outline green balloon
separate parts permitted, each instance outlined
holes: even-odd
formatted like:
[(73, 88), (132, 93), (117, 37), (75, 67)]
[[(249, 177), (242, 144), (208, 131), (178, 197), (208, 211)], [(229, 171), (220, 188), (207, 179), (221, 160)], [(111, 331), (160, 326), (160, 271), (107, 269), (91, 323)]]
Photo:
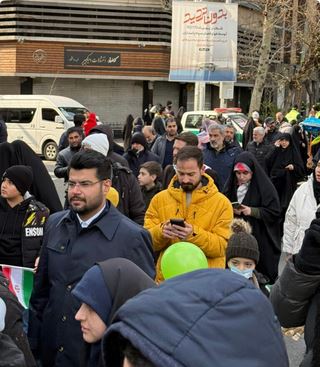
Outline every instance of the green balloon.
[(197, 246), (191, 243), (187, 242), (179, 242), (172, 245), (166, 249), (161, 259), (161, 268), (164, 279), (168, 279), (185, 273), (200, 269), (204, 269), (208, 268), (208, 264), (207, 259), (203, 251)]

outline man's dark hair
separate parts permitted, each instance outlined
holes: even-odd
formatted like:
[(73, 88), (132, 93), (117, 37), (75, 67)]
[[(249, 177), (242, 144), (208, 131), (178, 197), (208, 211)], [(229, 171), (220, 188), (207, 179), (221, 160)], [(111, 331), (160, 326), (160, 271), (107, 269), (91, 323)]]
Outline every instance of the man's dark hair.
[(130, 364), (134, 367), (155, 367), (155, 365), (148, 360), (139, 350), (132, 345), (130, 341), (126, 340), (124, 345), (123, 352), (123, 356), (126, 357)]
[(236, 133), (236, 129), (232, 123), (231, 121), (227, 121), (225, 124), (225, 129), (229, 128), (233, 129), (234, 133)]
[(165, 120), (165, 124), (166, 128), (169, 123), (174, 123), (172, 122), (176, 123), (176, 121), (174, 117), (170, 117)]
[(76, 127), (80, 127), (82, 125), (86, 118), (85, 118), (84, 114), (80, 113), (76, 114), (75, 114), (73, 118), (74, 124)]
[(176, 158), (175, 157), (176, 162), (181, 161), (185, 161), (191, 159), (195, 159), (197, 162), (199, 168), (202, 168), (203, 166), (203, 155), (201, 149), (197, 148), (199, 147), (191, 146), (185, 146), (177, 153)]
[(264, 123), (267, 125), (271, 125), (269, 124), (275, 123), (275, 119), (274, 121), (273, 117), (269, 117), (265, 118)]
[(140, 168), (142, 168), (146, 169), (149, 174), (152, 175), (156, 175), (156, 180), (161, 179), (162, 173), (162, 169), (161, 164), (155, 161), (149, 161), (140, 165)]
[(160, 114), (164, 112), (165, 111), (165, 107), (161, 106), (159, 108), (159, 112)]
[(71, 127), (67, 130), (66, 134), (68, 138), (71, 133), (78, 133), (82, 138), (83, 140), (84, 138), (84, 133), (82, 128), (80, 127), (79, 127), (73, 126), (75, 127)]
[(179, 140), (185, 142), (186, 144), (186, 146), (198, 146), (198, 138), (194, 133), (188, 132), (184, 132), (179, 134), (175, 137), (175, 140)]
[(96, 168), (96, 175), (99, 180), (111, 179), (111, 172), (112, 170), (111, 161), (102, 154), (98, 152), (94, 151), (80, 151), (75, 154), (72, 158), (68, 168), (68, 175), (71, 168), (77, 170), (89, 169)]

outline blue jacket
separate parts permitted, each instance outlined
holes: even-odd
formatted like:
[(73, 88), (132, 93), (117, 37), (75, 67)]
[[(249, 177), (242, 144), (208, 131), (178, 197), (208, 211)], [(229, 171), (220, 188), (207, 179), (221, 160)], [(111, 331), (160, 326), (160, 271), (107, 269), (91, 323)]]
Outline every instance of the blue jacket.
[(230, 174), (233, 167), (234, 159), (235, 161), (236, 156), (242, 152), (242, 148), (232, 145), (226, 145), (222, 150), (218, 152), (211, 147), (210, 143), (207, 143), (205, 148), (203, 151), (204, 163), (211, 168), (217, 173), (219, 181), (219, 187), (223, 188)]
[(279, 324), (268, 299), (245, 278), (226, 270), (214, 269), (206, 269), (192, 272), (167, 280), (158, 287), (146, 290), (123, 305), (116, 314), (114, 322), (108, 329), (103, 339), (103, 356), (106, 367), (122, 367), (119, 343), (119, 334), (129, 340), (149, 360), (157, 367), (206, 367), (210, 366), (219, 367), (235, 366), (242, 367), (289, 367), (288, 359)]
[(123, 215), (111, 205), (107, 203), (105, 211), (87, 228), (82, 229), (74, 212), (69, 210), (57, 213), (51, 216), (47, 222), (38, 271), (35, 277), (34, 287), (30, 303), (30, 321), (28, 334), (32, 349), (40, 348), (43, 366), (78, 367), (83, 340), (79, 322), (73, 317), (81, 305), (70, 292), (80, 280), (85, 272), (97, 262), (116, 257), (128, 258), (154, 279), (155, 274), (152, 245), (149, 233), (141, 227)]

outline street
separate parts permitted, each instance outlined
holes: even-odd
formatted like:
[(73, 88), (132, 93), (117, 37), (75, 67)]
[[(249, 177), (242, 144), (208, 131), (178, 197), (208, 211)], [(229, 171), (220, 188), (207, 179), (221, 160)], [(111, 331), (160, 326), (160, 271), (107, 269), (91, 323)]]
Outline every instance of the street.
[(54, 171), (55, 162), (53, 161), (47, 161), (43, 160), (43, 162), (45, 165), (56, 187), (59, 197), (63, 206), (64, 202), (64, 198), (65, 192), (64, 180), (62, 179), (60, 179), (55, 176), (53, 171)]
[[(284, 338), (287, 348), (290, 363), (290, 367), (298, 367), (302, 359), (304, 353), (305, 347), (304, 340), (302, 336), (297, 342), (290, 337), (284, 336)], [(55, 162), (49, 161), (43, 161), (47, 168), (54, 182), (56, 187), (62, 204), (64, 203), (64, 194), (65, 188), (64, 184), (63, 179), (56, 178), (53, 172), (54, 168)], [(281, 259), (279, 267), (280, 271), (283, 269), (284, 263), (284, 259)]]

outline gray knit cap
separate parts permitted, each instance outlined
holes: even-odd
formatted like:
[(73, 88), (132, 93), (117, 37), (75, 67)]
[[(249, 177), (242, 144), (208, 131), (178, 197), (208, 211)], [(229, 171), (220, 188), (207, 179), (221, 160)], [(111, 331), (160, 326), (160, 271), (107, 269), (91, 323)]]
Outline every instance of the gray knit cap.
[(229, 239), (226, 251), (226, 262), (233, 258), (238, 257), (252, 259), (257, 264), (260, 256), (258, 244), (256, 239), (251, 233), (251, 228), (248, 223), (241, 219), (234, 219), (231, 225), (231, 228), (233, 233)]

